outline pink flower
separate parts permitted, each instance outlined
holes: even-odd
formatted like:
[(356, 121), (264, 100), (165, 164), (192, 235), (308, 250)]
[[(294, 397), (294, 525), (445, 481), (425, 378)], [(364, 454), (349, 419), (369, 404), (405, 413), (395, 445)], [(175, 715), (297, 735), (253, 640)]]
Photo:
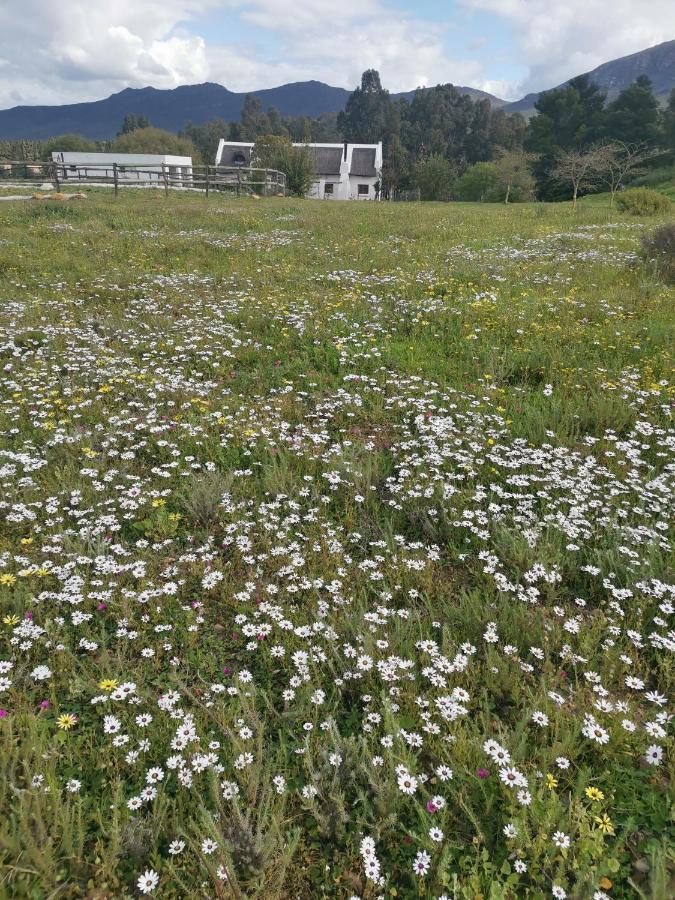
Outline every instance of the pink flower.
[(0, 709), (0, 718), (4, 718), (8, 716), (9, 715), (8, 711), (4, 709)]
[(480, 767), (477, 771), (477, 776), (482, 779), (488, 778), (490, 774), (488, 770), (481, 768)]

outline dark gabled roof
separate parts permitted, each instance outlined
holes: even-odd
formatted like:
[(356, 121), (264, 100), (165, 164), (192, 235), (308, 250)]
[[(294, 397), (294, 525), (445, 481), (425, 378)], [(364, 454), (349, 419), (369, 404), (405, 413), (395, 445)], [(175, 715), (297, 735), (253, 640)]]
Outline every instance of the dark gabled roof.
[(342, 148), (337, 148), (315, 147), (309, 146), (308, 148), (312, 156), (315, 175), (339, 175), (342, 156)]
[(376, 175), (375, 163), (376, 153), (375, 149), (355, 148), (352, 153), (350, 175), (366, 177), (372, 177)]
[(251, 148), (246, 146), (234, 146), (225, 144), (223, 148), (222, 155), (219, 161), (219, 165), (226, 166), (231, 166), (235, 165), (235, 159), (239, 154), (243, 155), (246, 166), (250, 165), (251, 152)]

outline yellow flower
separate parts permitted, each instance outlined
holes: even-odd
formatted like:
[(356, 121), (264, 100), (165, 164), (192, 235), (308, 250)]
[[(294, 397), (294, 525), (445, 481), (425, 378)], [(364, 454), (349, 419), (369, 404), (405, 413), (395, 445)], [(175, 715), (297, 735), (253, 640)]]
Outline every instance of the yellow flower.
[(13, 626), (19, 623), (20, 619), (18, 615), (8, 615), (3, 618), (3, 623), (9, 626)]
[(25, 546), (29, 545), (33, 542), (33, 538), (27, 537), (29, 538), (22, 538), (21, 540), (21, 544)]
[(558, 785), (558, 781), (550, 772), (546, 776), (546, 787), (550, 790), (554, 790)]
[(163, 498), (157, 498), (152, 501), (152, 507), (156, 507), (155, 508), (164, 506), (166, 502)]
[(598, 789), (594, 787), (588, 787), (585, 792), (586, 796), (592, 801), (602, 801), (604, 798), (604, 793)]
[(597, 824), (599, 828), (603, 834), (608, 834), (613, 835), (615, 832), (611, 820), (607, 814), (603, 814), (602, 817), (594, 817)]
[(9, 573), (3, 573), (0, 577), (0, 585), (13, 585), (16, 581), (16, 577)]
[(183, 516), (179, 513), (173, 513), (169, 514), (169, 520), (175, 522), (179, 521), (182, 517)]
[(114, 679), (104, 679), (99, 682), (99, 689), (106, 691), (113, 691), (117, 686), (117, 681)]
[(65, 730), (69, 730), (76, 725), (77, 721), (77, 715), (70, 713), (66, 713), (59, 716), (57, 720), (57, 724), (59, 728)]

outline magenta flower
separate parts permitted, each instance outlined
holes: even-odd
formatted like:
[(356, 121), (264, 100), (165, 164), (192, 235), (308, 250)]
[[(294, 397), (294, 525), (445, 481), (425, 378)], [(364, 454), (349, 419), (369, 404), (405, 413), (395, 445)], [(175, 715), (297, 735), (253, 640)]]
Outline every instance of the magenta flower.
[(477, 771), (477, 776), (482, 779), (488, 778), (490, 774), (488, 770), (481, 768), (480, 767)]

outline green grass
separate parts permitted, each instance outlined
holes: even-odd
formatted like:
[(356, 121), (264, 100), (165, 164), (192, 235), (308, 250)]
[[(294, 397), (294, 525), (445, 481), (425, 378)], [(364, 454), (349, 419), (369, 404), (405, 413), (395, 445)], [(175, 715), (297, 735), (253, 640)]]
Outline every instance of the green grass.
[[(673, 682), (671, 543), (673, 291), (635, 261), (641, 236), (659, 221), (623, 218), (595, 196), (578, 205), (360, 204), (129, 192), (91, 191), (82, 203), (0, 203), (0, 657), (1, 757), (0, 898), (133, 898), (147, 869), (153, 895), (169, 898), (541, 898), (664, 898), (673, 894), (669, 778), (673, 747), (665, 701)], [(488, 740), (507, 750), (527, 797), (507, 786)]]

